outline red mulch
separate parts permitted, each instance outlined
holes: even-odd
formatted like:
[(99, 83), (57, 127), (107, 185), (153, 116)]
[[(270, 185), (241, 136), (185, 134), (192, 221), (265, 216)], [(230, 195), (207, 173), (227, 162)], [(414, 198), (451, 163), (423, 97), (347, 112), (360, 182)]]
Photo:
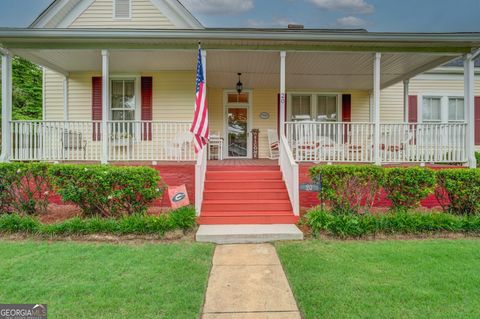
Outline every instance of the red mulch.
[(61, 204), (63, 205), (53, 204), (49, 204), (48, 208), (46, 213), (40, 215), (39, 220), (43, 223), (49, 224), (64, 221), (74, 217), (81, 216), (81, 210), (77, 206), (73, 205), (69, 205)]
[[(61, 222), (74, 217), (81, 217), (82, 215), (81, 211), (78, 207), (74, 205), (62, 204), (49, 204), (47, 212), (38, 216), (39, 220), (43, 223), (50, 224)], [(147, 214), (157, 216), (165, 213), (172, 208), (166, 207), (153, 206), (148, 208)]]

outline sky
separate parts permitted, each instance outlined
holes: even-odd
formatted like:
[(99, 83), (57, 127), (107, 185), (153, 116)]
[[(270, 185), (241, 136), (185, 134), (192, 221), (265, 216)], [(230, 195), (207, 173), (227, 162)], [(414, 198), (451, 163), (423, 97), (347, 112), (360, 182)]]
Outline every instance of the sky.
[[(286, 27), (289, 23), (303, 24), (307, 28), (363, 28), (370, 31), (385, 32), (448, 32), (473, 31), (480, 32), (480, 0), (180, 0), (198, 19), (205, 27), (253, 27), (257, 28), (276, 27)], [(0, 0), (0, 27), (26, 27), (47, 7), (52, 0)]]

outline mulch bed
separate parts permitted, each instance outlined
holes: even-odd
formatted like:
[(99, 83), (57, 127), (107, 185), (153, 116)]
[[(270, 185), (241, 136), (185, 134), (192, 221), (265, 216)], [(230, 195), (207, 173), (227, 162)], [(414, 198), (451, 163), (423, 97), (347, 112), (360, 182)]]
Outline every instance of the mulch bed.
[[(81, 211), (78, 207), (74, 205), (60, 204), (49, 204), (47, 212), (38, 216), (39, 221), (46, 224), (51, 224), (60, 222), (76, 217), (81, 217), (82, 215)], [(148, 208), (147, 214), (157, 216), (166, 213), (171, 209), (168, 207), (152, 206)]]

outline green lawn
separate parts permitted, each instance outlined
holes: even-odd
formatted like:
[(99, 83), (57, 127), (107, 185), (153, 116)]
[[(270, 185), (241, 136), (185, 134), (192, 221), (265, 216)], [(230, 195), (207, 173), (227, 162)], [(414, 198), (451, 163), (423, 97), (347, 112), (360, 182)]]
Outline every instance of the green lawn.
[(214, 246), (192, 243), (170, 244), (152, 244), (136, 246), (104, 244), (87, 244), (64, 242), (49, 243), (41, 242), (0, 242), (0, 303), (48, 303), (49, 318), (195, 318), (199, 316), (204, 297)]
[(429, 240), (413, 241), (378, 241), (374, 242), (356, 241), (349, 242), (327, 241), (309, 241), (293, 243), (280, 243), (276, 246), (298, 303), (306, 318), (450, 318), (480, 318), (480, 240)]

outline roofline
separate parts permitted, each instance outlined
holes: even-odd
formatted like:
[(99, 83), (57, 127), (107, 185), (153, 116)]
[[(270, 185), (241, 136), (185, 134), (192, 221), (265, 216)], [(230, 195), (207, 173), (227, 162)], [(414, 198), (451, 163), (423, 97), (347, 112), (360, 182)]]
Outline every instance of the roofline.
[[(200, 21), (181, 3), (177, 0), (165, 0), (166, 6), (163, 6), (163, 9), (169, 11), (173, 10), (173, 13), (177, 15), (182, 22), (188, 27), (197, 28), (203, 29), (204, 27)], [(50, 13), (58, 7), (61, 9), (60, 5), (65, 4), (69, 1), (67, 0), (53, 0), (47, 8), (41, 12), (38, 16), (27, 28), (31, 28), (44, 27), (41, 23)], [(152, 4), (159, 9), (161, 3), (157, 0), (151, 0)], [(85, 9), (88, 7), (84, 7), (82, 11)], [(88, 6), (91, 4), (89, 2)], [(56, 13), (52, 13), (55, 15)]]
[(304, 29), (300, 30), (282, 29), (211, 28), (203, 29), (121, 29), (95, 28), (82, 29), (78, 28), (72, 29), (50, 29), (44, 28), (40, 29), (20, 28), (0, 28), (0, 38), (58, 38), (67, 37), (71, 39), (123, 39), (127, 38), (138, 39), (160, 38), (165, 39), (197, 39), (201, 38), (217, 40), (223, 39), (238, 40), (272, 40), (305, 41), (360, 42), (393, 42), (446, 43), (450, 44), (470, 42), (472, 47), (480, 47), (480, 32), (431, 33), (406, 33), (384, 32), (359, 32), (355, 30), (341, 31), (332, 31), (320, 29)]
[(35, 28), (38, 24), (48, 13), (49, 12), (55, 8), (62, 0), (53, 0), (35, 19), (28, 27), (29, 28)]

